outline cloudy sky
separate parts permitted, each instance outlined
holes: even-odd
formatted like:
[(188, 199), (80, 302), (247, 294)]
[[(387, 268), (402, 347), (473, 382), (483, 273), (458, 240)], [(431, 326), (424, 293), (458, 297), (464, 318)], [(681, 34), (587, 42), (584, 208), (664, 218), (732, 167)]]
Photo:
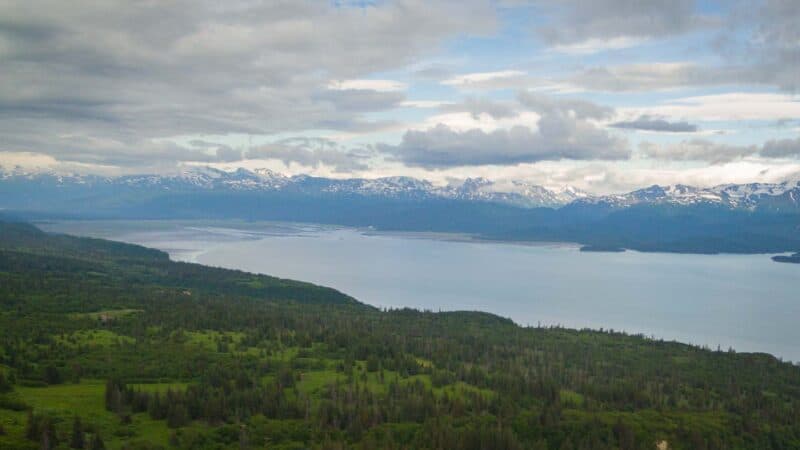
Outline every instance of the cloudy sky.
[(193, 166), (268, 168), (289, 174), (306, 173), (335, 177), (409, 175), (442, 182), (476, 175), (498, 180), (521, 179), (549, 186), (572, 185), (602, 194), (653, 184), (685, 183), (698, 185), (800, 178), (800, 2), (796, 0), (732, 1), (648, 0), (344, 1), (120, 1), (0, 1), (0, 163), (5, 169), (46, 170), (111, 174), (171, 172)]

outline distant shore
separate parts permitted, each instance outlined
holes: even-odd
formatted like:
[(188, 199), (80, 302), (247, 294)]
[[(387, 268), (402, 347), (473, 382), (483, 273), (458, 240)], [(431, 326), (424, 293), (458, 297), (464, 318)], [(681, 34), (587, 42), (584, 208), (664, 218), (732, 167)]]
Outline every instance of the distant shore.
[(620, 247), (610, 246), (603, 246), (588, 245), (580, 247), (580, 252), (604, 252), (617, 253), (621, 253), (626, 251), (626, 249)]
[(773, 261), (783, 263), (789, 263), (800, 264), (800, 251), (790, 256), (782, 255), (773, 256), (772, 259)]

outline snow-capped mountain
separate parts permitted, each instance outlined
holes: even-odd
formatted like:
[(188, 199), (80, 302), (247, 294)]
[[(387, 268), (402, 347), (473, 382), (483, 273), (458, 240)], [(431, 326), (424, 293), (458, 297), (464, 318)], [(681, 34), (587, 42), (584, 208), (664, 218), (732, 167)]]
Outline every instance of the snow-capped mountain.
[(105, 178), (105, 183), (133, 186), (173, 188), (226, 189), (235, 190), (256, 190), (279, 189), (289, 183), (289, 178), (266, 169), (259, 169), (252, 171), (240, 168), (234, 171), (225, 171), (208, 167), (195, 167), (173, 175), (136, 175)]
[(331, 179), (304, 175), (286, 176), (267, 169), (248, 170), (241, 168), (231, 171), (199, 166), (168, 175), (131, 175), (115, 177), (49, 173), (44, 172), (28, 173), (18, 169), (0, 171), (0, 183), (31, 183), (38, 186), (53, 186), (67, 188), (85, 188), (108, 187), (116, 189), (180, 192), (194, 191), (245, 192), (273, 192), (320, 196), (360, 196), (393, 199), (440, 199), (495, 203), (524, 208), (548, 207), (555, 208), (570, 204), (576, 207), (583, 205), (603, 205), (613, 208), (625, 208), (635, 205), (648, 204), (696, 205), (700, 204), (719, 205), (736, 209), (752, 209), (764, 207), (774, 210), (797, 210), (800, 206), (800, 182), (733, 184), (704, 188), (682, 185), (660, 186), (656, 185), (622, 194), (594, 196), (570, 186), (552, 188), (521, 181), (497, 182), (483, 178), (471, 178), (439, 187), (426, 180), (400, 176), (371, 179)]
[(800, 185), (797, 181), (769, 184), (724, 185), (704, 188), (683, 185), (653, 186), (618, 195), (593, 196), (569, 187), (554, 189), (520, 181), (498, 182), (481, 178), (473, 178), (440, 186), (427, 181), (402, 176), (373, 179), (332, 179), (303, 175), (287, 176), (266, 170), (221, 170), (200, 167), (169, 175), (136, 175), (112, 177), (33, 173), (16, 170), (0, 173), (0, 220), (6, 215), (36, 218), (104, 219), (215, 220), (238, 219), (322, 223), (390, 230), (466, 233), (504, 240), (563, 241), (603, 248), (628, 248), (646, 251), (764, 253), (797, 252), (800, 247)]
[(565, 205), (577, 199), (586, 197), (590, 195), (571, 186), (556, 188), (549, 188), (516, 180), (500, 184), (484, 178), (468, 178), (460, 184), (448, 186), (439, 190), (439, 194), (443, 197), (462, 200), (499, 203), (526, 208), (541, 207), (556, 207)]
[(499, 203), (527, 208), (536, 207), (558, 207), (588, 195), (571, 186), (552, 189), (519, 181), (501, 185), (483, 178), (470, 178), (459, 183), (437, 186), (428, 181), (402, 176), (371, 179), (334, 179), (313, 177), (306, 175), (286, 176), (267, 169), (248, 170), (240, 168), (231, 172), (208, 167), (193, 167), (176, 174), (166, 175), (134, 175), (115, 177), (64, 175), (52, 173), (26, 173), (18, 170), (2, 172), (2, 181), (24, 181), (69, 186), (119, 186), (128, 188), (159, 189), (167, 191), (195, 190), (242, 191), (283, 191), (310, 194), (353, 195), (393, 198), (422, 199), (445, 199)]
[(800, 181), (787, 181), (780, 183), (774, 183), (728, 184), (705, 188), (682, 185), (659, 186), (655, 185), (623, 194), (592, 197), (587, 197), (577, 200), (578, 203), (589, 204), (603, 204), (619, 208), (627, 207), (639, 204), (663, 204), (686, 205), (708, 204), (725, 206), (731, 208), (754, 209), (760, 206), (769, 206), (773, 208), (786, 208), (797, 209), (800, 205)]

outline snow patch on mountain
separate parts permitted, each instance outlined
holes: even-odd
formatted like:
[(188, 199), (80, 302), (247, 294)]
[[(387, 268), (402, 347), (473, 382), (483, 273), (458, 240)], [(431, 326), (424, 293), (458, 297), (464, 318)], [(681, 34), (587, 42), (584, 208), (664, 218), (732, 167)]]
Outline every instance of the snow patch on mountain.
[(588, 197), (588, 194), (570, 186), (550, 188), (517, 180), (499, 183), (483, 178), (469, 178), (458, 184), (453, 184), (440, 190), (441, 197), (463, 200), (502, 203), (525, 208), (542, 207), (555, 207), (562, 206), (580, 198)]
[(117, 186), (170, 191), (193, 190), (288, 192), (311, 194), (357, 195), (415, 200), (428, 199), (441, 199), (498, 203), (524, 208), (547, 207), (557, 208), (566, 205), (603, 205), (614, 208), (624, 208), (639, 204), (718, 205), (734, 208), (753, 209), (763, 206), (779, 210), (788, 208), (795, 209), (800, 208), (800, 181), (788, 181), (781, 183), (726, 184), (707, 188), (702, 188), (685, 185), (653, 186), (621, 194), (593, 196), (572, 186), (547, 187), (519, 180), (497, 182), (484, 178), (469, 178), (443, 186), (437, 186), (425, 180), (401, 176), (370, 179), (333, 179), (299, 175), (289, 177), (265, 168), (250, 170), (241, 168), (229, 171), (197, 165), (170, 175), (131, 175), (112, 177), (44, 172), (26, 172), (19, 168), (7, 169), (0, 167), (0, 180), (7, 182), (19, 181), (62, 186)]
[(701, 188), (684, 185), (661, 186), (655, 185), (624, 194), (620, 194), (585, 198), (577, 201), (578, 203), (597, 204), (603, 204), (619, 208), (628, 207), (639, 204), (664, 204), (687, 205), (707, 204), (724, 206), (732, 208), (753, 209), (771, 202), (773, 207), (780, 207), (779, 203), (788, 201), (788, 206), (797, 206), (800, 198), (800, 181), (787, 181), (780, 183), (770, 183), (730, 184), (720, 185), (708, 188)]

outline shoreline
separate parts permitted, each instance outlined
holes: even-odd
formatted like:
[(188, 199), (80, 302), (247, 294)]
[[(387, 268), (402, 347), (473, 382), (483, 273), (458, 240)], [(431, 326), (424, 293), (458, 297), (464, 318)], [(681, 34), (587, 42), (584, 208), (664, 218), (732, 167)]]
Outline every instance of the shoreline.
[[(295, 231), (297, 236), (325, 230), (332, 231), (346, 229), (355, 230), (367, 236), (383, 236), (413, 239), (423, 239), (467, 243), (485, 243), (541, 247), (551, 247), (575, 249), (583, 253), (632, 253), (655, 254), (700, 255), (706, 256), (727, 255), (768, 255), (773, 261), (786, 263), (791, 261), (777, 261), (775, 257), (789, 257), (796, 251), (790, 250), (782, 252), (708, 252), (673, 250), (648, 250), (611, 246), (611, 250), (605, 250), (605, 246), (589, 244), (573, 241), (523, 240), (495, 238), (468, 233), (454, 232), (383, 230), (376, 228), (305, 222), (269, 221), (249, 221), (241, 219), (67, 219), (65, 220), (41, 220), (32, 222), (46, 231), (64, 233), (64, 230), (51, 230), (51, 228), (60, 228), (59, 224), (76, 224), (87, 223), (98, 224), (139, 223), (153, 225), (182, 226), (187, 229), (197, 228), (201, 231), (209, 231), (213, 229), (252, 232), (252, 239), (259, 239), (274, 236), (291, 236), (292, 234), (284, 232), (270, 233), (256, 233), (260, 226), (268, 225), (287, 228)], [(119, 236), (119, 233), (91, 233), (91, 237)], [(145, 232), (139, 228), (136, 232)]]
[[(530, 261), (535, 264), (547, 264), (552, 258), (561, 259), (580, 252), (580, 246), (572, 243), (498, 241), (482, 239), (467, 234), (381, 231), (375, 229), (284, 222), (148, 221), (143, 224), (144, 232), (136, 233), (136, 223), (129, 221), (114, 221), (98, 227), (108, 238), (161, 249), (169, 254), (171, 260), (210, 266), (225, 267), (284, 278), (298, 279), (333, 287), (375, 307), (426, 309), (449, 311), (471, 310), (488, 312), (501, 317), (509, 317), (519, 326), (535, 326), (537, 322), (549, 326), (561, 326), (573, 329), (614, 329), (698, 346), (715, 347), (719, 343), (749, 352), (788, 355), (777, 350), (769, 351), (770, 345), (744, 344), (734, 342), (742, 339), (750, 341), (746, 336), (725, 338), (720, 332), (702, 333), (660, 329), (659, 323), (637, 325), (631, 322), (589, 318), (582, 314), (575, 315), (548, 301), (539, 306), (526, 306), (523, 296), (502, 291), (492, 294), (484, 289), (465, 291), (461, 289), (442, 291), (445, 295), (439, 302), (427, 300), (415, 301), (412, 293), (399, 293), (393, 284), (385, 285), (383, 293), (373, 290), (374, 286), (331, 274), (313, 275), (314, 268), (308, 269), (289, 268), (278, 270), (258, 262), (260, 252), (254, 252), (249, 265), (225, 255), (215, 255), (217, 251), (233, 245), (245, 250), (271, 238), (304, 238), (306, 247), (318, 245), (306, 239), (320, 238), (328, 242), (338, 241), (335, 232), (342, 232), (372, 238), (475, 244), (500, 244), (522, 248), (537, 248), (548, 251)], [(593, 267), (606, 262), (625, 265), (637, 261), (637, 255), (654, 255), (647, 258), (659, 267), (671, 267), (675, 258), (698, 255), (663, 252), (643, 252), (631, 251), (627, 256), (614, 256), (613, 252), (581, 252), (588, 255), (585, 263), (579, 263), (584, 257), (574, 261), (582, 266)], [(83, 224), (98, 223), (96, 221), (70, 221), (67, 227), (58, 227), (56, 222), (45, 228), (74, 235)], [(740, 261), (736, 265), (746, 264), (751, 254), (705, 255), (716, 256), (725, 261)], [(709, 258), (693, 259), (694, 264), (718, 266)], [(257, 231), (268, 226), (272, 227), (264, 233), (228, 233), (243, 228), (249, 231)], [(124, 224), (123, 232), (115, 236), (108, 229), (116, 224)], [(444, 278), (436, 278), (445, 286), (454, 280), (452, 275), (443, 274)], [(294, 244), (283, 241), (275, 244), (284, 252)], [(460, 295), (467, 294), (461, 303), (453, 301), (449, 295)], [(563, 296), (565, 288), (541, 295)], [(519, 301), (520, 309), (514, 313), (512, 304)], [(220, 264), (217, 258), (228, 257), (227, 263)], [(546, 275), (537, 283), (550, 282)], [(331, 239), (324, 239), (328, 233), (334, 234)], [(503, 277), (498, 282), (505, 283), (508, 277)], [(359, 265), (351, 269), (360, 273)], [(171, 233), (174, 239), (164, 235)], [(260, 257), (270, 259), (268, 254)], [(720, 262), (724, 267), (729, 262)], [(411, 245), (401, 243), (391, 245)]]

